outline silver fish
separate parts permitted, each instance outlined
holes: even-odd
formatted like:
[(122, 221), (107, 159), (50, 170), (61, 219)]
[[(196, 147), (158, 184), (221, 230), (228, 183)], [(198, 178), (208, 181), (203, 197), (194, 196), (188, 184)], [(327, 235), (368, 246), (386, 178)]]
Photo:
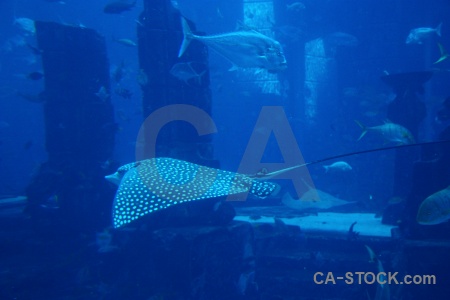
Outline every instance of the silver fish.
[(233, 69), (237, 67), (248, 68), (264, 68), (273, 73), (286, 69), (287, 63), (281, 46), (279, 42), (256, 31), (240, 31), (208, 36), (200, 36), (193, 34), (186, 20), (183, 17), (181, 20), (184, 37), (179, 53), (178, 57), (182, 56), (192, 40), (198, 40), (214, 50), (229, 60), (233, 65)]
[(358, 141), (365, 136), (368, 131), (372, 131), (375, 132), (381, 136), (387, 141), (402, 144), (414, 144), (415, 142), (414, 136), (412, 134), (408, 129), (398, 124), (393, 123), (389, 122), (385, 122), (385, 124), (377, 126), (369, 127), (364, 126), (363, 124), (355, 120), (356, 123), (360, 126), (363, 131), (358, 139)]
[(432, 64), (436, 64), (441, 62), (449, 58), (450, 56), (448, 52), (446, 50), (441, 43), (437, 42), (439, 43), (437, 43), (440, 51), (440, 58)]
[(136, 42), (132, 41), (131, 39), (123, 38), (122, 39), (118, 39), (115, 41), (123, 45), (130, 47), (137, 47), (137, 46)]
[(450, 186), (445, 189), (439, 191), (431, 195), (424, 200), (421, 204), (418, 211), (417, 218), (416, 218), (418, 223), (424, 225), (433, 225), (440, 224), (446, 222), (450, 219)]
[(287, 4), (286, 6), (286, 10), (290, 12), (294, 12), (297, 13), (305, 9), (306, 8), (304, 4), (301, 2), (293, 2), (295, 3)]
[(29, 34), (34, 35), (36, 31), (34, 20), (27, 18), (17, 18), (14, 20), (14, 24), (16, 25), (27, 34)]
[(391, 299), (390, 294), (390, 290), (387, 276), (382, 264), (382, 263), (378, 258), (375, 253), (369, 246), (365, 245), (366, 248), (369, 254), (370, 259), (369, 263), (376, 263), (377, 267), (378, 275), (385, 275), (379, 277), (380, 282), (378, 282), (375, 295), (374, 300), (389, 300)]
[(112, 212), (114, 228), (118, 228), (153, 212), (186, 202), (206, 199), (248, 192), (258, 197), (263, 198), (268, 196), (278, 189), (278, 185), (274, 183), (256, 180), (247, 175), (206, 167), (180, 160), (169, 158), (152, 158), (124, 165), (118, 169), (116, 173), (104, 177), (119, 186), (114, 199)]
[[(178, 79), (183, 81), (187, 84), (189, 84), (189, 81), (194, 80), (199, 86), (201, 83), (202, 76), (206, 73), (205, 65), (198, 62), (199, 68), (196, 69), (195, 66), (194, 62), (186, 62), (184, 63), (178, 63), (173, 66), (170, 71), (170, 74)], [(203, 70), (201, 72), (197, 71), (202, 66)]]
[(420, 28), (412, 29), (409, 34), (406, 40), (406, 44), (422, 44), (424, 40), (428, 39), (430, 37), (435, 34), (440, 37), (441, 35), (441, 31), (442, 23), (441, 23), (435, 28), (422, 27)]
[(334, 171), (351, 171), (352, 169), (352, 168), (347, 162), (343, 161), (339, 161), (332, 164), (323, 166), (325, 170), (325, 172)]

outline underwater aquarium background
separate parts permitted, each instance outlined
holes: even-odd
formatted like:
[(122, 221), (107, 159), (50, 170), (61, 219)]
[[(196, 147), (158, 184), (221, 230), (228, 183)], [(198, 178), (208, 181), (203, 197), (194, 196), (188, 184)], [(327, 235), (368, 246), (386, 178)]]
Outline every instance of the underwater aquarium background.
[[(17, 199), (30, 193), (30, 186), (51, 186), (53, 182), (35, 181), (47, 162), (45, 102), (39, 95), (45, 88), (46, 75), (35, 29), (28, 21), (54, 22), (61, 25), (94, 30), (105, 40), (110, 79), (109, 96), (113, 108), (114, 146), (110, 157), (89, 163), (103, 176), (114, 173), (118, 167), (136, 161), (136, 149), (140, 147), (138, 133), (145, 120), (159, 103), (142, 102), (148, 79), (141, 58), (147, 55), (139, 46), (143, 12), (161, 14), (159, 3), (163, 3), (195, 24), (195, 34), (202, 35), (258, 31), (281, 43), (287, 63), (287, 69), (276, 73), (259, 68), (229, 70), (233, 64), (210, 47), (196, 48), (207, 52), (206, 64), (194, 62), (184, 69), (170, 72), (182, 87), (205, 87), (210, 98), (210, 115), (218, 131), (209, 136), (212, 149), (206, 156), (197, 150), (198, 161), (211, 161), (210, 167), (233, 172), (267, 172), (259, 169), (248, 170), (242, 165), (245, 155), (262, 148), (261, 162), (284, 164), (286, 158), (282, 151), (300, 149), (298, 163), (321, 161), (308, 166), (308, 173), (315, 188), (354, 205), (348, 209), (337, 209), (341, 213), (370, 213), (380, 219), (390, 206), (395, 217), (387, 224), (401, 227), (395, 242), (373, 237), (362, 239), (344, 237), (342, 242), (324, 234), (319, 237), (294, 231), (275, 221), (274, 229), (258, 225), (230, 228), (228, 237), (234, 246), (252, 242), (252, 251), (231, 249), (212, 228), (210, 217), (202, 219), (202, 208), (216, 211), (217, 207), (190, 208), (168, 217), (161, 215), (145, 224), (145, 220), (129, 230), (117, 231), (111, 228), (111, 208), (117, 187), (102, 179), (90, 181), (90, 172), (77, 173), (80, 189), (96, 190), (95, 201), (89, 202), (90, 196), (82, 193), (81, 208), (76, 212), (78, 194), (65, 195), (65, 190), (72, 190), (71, 180), (45, 194), (37, 217), (26, 204), (20, 203), (20, 215), (3, 203), (0, 218), (3, 222), (0, 258), (0, 299), (349, 299), (423, 299), (424, 294), (436, 299), (447, 299), (449, 289), (441, 284), (450, 278), (448, 271), (430, 258), (448, 254), (448, 222), (425, 228), (407, 216), (415, 215), (422, 199), (450, 185), (448, 148), (450, 117), (450, 59), (446, 49), (450, 49), (450, 2), (446, 0), (425, 1), (385, 0), (279, 0), (267, 1), (245, 0), (186, 0), (148, 1), (2, 0), (0, 5), (0, 199)], [(389, 296), (378, 291), (378, 285), (362, 285), (349, 290), (342, 286), (319, 289), (308, 275), (292, 272), (281, 275), (282, 270), (294, 266), (299, 269), (344, 272), (352, 264), (328, 265), (355, 252), (369, 268), (366, 245), (371, 244), (388, 271), (413, 270), (417, 274), (439, 272), (438, 285), (407, 288), (392, 287)], [(257, 218), (270, 211), (276, 219), (283, 195), (295, 196), (296, 190), (290, 180), (278, 179), (282, 194), (264, 199), (230, 202), (238, 214)], [(188, 231), (193, 226), (205, 226), (206, 237), (195, 239), (191, 244), (182, 242), (176, 237), (196, 235)], [(295, 138), (282, 145), (272, 129), (285, 121), (290, 125), (279, 127), (282, 132), (292, 132)], [(174, 140), (172, 158), (184, 159), (185, 144)], [(414, 142), (404, 143), (411, 136), (401, 128), (373, 129), (391, 123), (402, 123), (412, 134)], [(106, 5), (123, 3), (127, 8), (117, 13), (104, 13)], [(295, 265), (283, 247), (301, 249)], [(267, 123), (256, 127), (265, 108), (274, 115)], [(267, 142), (250, 145), (253, 135), (265, 135), (271, 135)], [(433, 161), (439, 166), (426, 173), (420, 164)], [(444, 220), (448, 215), (449, 195), (443, 195)], [(275, 261), (262, 260), (268, 252), (280, 253)], [(351, 165), (351, 170), (330, 166), (339, 161)], [(412, 73), (411, 77), (390, 80), (392, 74)], [(398, 98), (418, 100), (413, 106), (410, 102), (393, 105)], [(94, 136), (87, 127), (77, 133), (84, 137)], [(417, 72), (429, 72), (430, 78), (421, 81)], [(202, 269), (195, 263), (212, 256)], [(428, 146), (403, 147), (414, 143), (433, 143)], [(209, 252), (197, 250), (209, 244), (214, 244)], [(295, 211), (281, 212), (282, 217), (296, 215)], [(369, 151), (398, 145), (398, 149)], [(308, 237), (314, 250), (305, 247)], [(284, 113), (279, 115), (274, 107), (282, 107)], [(62, 122), (54, 127), (64, 129), (67, 125)], [(61, 202), (64, 197), (72, 199), (70, 204)], [(82, 74), (68, 81), (81, 81)], [(424, 257), (423, 263), (408, 263)], [(296, 286), (298, 278), (306, 286)], [(409, 199), (414, 199), (415, 205), (407, 205)], [(329, 161), (325, 158), (346, 155)], [(432, 241), (421, 247), (420, 241)], [(172, 71), (173, 65), (161, 66)], [(151, 255), (160, 259), (146, 260)], [(411, 34), (415, 41), (407, 42)]]

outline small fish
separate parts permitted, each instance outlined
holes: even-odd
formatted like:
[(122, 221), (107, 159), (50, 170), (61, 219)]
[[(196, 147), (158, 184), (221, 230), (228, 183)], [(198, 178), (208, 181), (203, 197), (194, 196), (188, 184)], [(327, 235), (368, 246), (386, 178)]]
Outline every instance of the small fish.
[(406, 44), (422, 44), (425, 40), (429, 38), (435, 34), (440, 37), (441, 36), (441, 32), (442, 22), (435, 28), (422, 27), (420, 28), (412, 29), (409, 34), (406, 40)]
[(325, 172), (334, 171), (348, 171), (352, 170), (352, 168), (347, 162), (343, 161), (339, 161), (329, 165), (327, 165), (323, 166), (325, 170)]
[(424, 225), (435, 225), (440, 224), (446, 222), (450, 219), (450, 185), (448, 187), (433, 194), (426, 198), (421, 204), (418, 211), (416, 220), (419, 224)]
[(130, 47), (135, 47), (138, 45), (133, 41), (129, 39), (123, 38), (121, 39), (116, 39), (115, 41), (123, 45)]
[(449, 58), (450, 56), (448, 52), (446, 50), (441, 43), (437, 42), (439, 43), (437, 43), (440, 51), (440, 58), (432, 64), (436, 64), (441, 62)]
[(118, 0), (120, 1), (114, 1), (107, 4), (104, 8), (104, 13), (113, 14), (120, 14), (123, 12), (128, 11), (135, 7), (137, 0), (136, 0), (133, 2), (129, 2), (122, 0)]
[(141, 21), (137, 19), (135, 19), (136, 24), (137, 24), (142, 27), (145, 28), (145, 26), (142, 21)]
[(286, 7), (287, 11), (291, 12), (295, 12), (297, 13), (305, 9), (306, 8), (304, 4), (301, 2), (294, 2), (290, 4), (287, 4)]
[(214, 50), (230, 61), (233, 65), (232, 70), (238, 67), (245, 68), (263, 68), (274, 73), (286, 69), (287, 63), (281, 46), (279, 42), (256, 31), (240, 31), (216, 35), (204, 36), (200, 36), (193, 34), (186, 20), (183, 17), (181, 20), (184, 37), (181, 47), (179, 51), (178, 57), (182, 56), (192, 40), (198, 40)]
[(180, 8), (178, 1), (174, 0), (170, 0), (171, 5), (174, 9), (179, 10)]
[(114, 228), (118, 228), (153, 212), (186, 202), (208, 199), (248, 192), (263, 199), (279, 189), (278, 185), (271, 182), (256, 180), (247, 175), (206, 167), (185, 161), (170, 158), (158, 157), (127, 164), (119, 168), (116, 173), (106, 176), (107, 180), (119, 186), (114, 199), (112, 211)]
[(372, 131), (377, 133), (381, 136), (386, 140), (390, 142), (393, 142), (401, 144), (414, 144), (415, 140), (413, 136), (410, 131), (401, 125), (389, 122), (385, 122), (385, 124), (377, 126), (371, 127), (367, 127), (360, 123), (359, 121), (355, 120), (356, 123), (360, 126), (363, 131), (358, 139), (358, 141), (364, 137), (368, 131)]
[[(195, 81), (198, 85), (201, 85), (202, 81), (201, 82), (202, 77), (206, 72), (205, 65), (201, 63), (189, 62), (185, 62), (187, 63), (178, 63), (173, 66), (170, 71), (171, 75), (188, 84), (191, 80)], [(203, 70), (199, 72), (193, 67), (198, 66), (202, 66)], [(196, 68), (199, 69), (199, 67)]]
[(365, 245), (366, 248), (369, 254), (370, 259), (369, 263), (376, 263), (377, 267), (378, 274), (377, 278), (381, 281), (377, 284), (376, 292), (374, 298), (374, 300), (389, 300), (391, 299), (390, 295), (390, 291), (389, 282), (386, 273), (382, 264), (381, 260), (378, 259), (375, 253), (369, 246)]
[(125, 99), (131, 99), (132, 95), (133, 95), (131, 91), (128, 89), (120, 87), (118, 87), (114, 90), (115, 94), (116, 94)]
[(36, 31), (35, 24), (34, 20), (27, 18), (17, 18), (14, 20), (14, 24), (16, 25), (27, 34), (34, 35)]
[(98, 97), (104, 102), (108, 100), (110, 97), (110, 96), (107, 92), (105, 87), (103, 86), (101, 86), (98, 92), (94, 94)]
[(29, 79), (34, 80), (36, 81), (42, 79), (44, 76), (44, 74), (40, 72), (32, 72), (27, 75), (28, 80)]
[(377, 261), (377, 257), (375, 253), (369, 246), (365, 245), (364, 245), (366, 248), (369, 254), (369, 262), (372, 263), (376, 262)]

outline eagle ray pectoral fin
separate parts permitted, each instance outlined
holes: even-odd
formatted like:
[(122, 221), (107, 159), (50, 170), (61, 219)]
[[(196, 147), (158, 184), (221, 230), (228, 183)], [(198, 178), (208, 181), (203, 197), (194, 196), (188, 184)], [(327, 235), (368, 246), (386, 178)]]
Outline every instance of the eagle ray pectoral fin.
[(120, 182), (113, 204), (112, 216), (114, 228), (119, 228), (150, 213), (184, 202), (215, 198), (228, 195), (248, 192), (260, 198), (265, 198), (278, 190), (278, 185), (271, 182), (255, 180), (246, 175), (202, 166), (184, 161), (168, 158), (156, 158), (144, 160), (134, 164), (129, 164), (118, 169), (125, 172)]

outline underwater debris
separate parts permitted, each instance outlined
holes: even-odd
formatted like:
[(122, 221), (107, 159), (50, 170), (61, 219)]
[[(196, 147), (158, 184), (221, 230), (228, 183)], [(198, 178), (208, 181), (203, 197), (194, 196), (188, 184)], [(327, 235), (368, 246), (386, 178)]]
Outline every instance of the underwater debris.
[(354, 231), (354, 227), (357, 223), (356, 221), (352, 223), (349, 228), (348, 235), (347, 239), (350, 240), (356, 240), (359, 236), (359, 232)]

